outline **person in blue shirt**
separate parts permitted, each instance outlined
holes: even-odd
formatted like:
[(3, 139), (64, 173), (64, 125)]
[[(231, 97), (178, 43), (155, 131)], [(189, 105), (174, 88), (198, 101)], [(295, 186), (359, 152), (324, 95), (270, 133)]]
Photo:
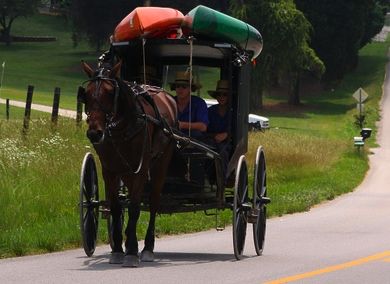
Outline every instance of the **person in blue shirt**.
[(209, 123), (207, 131), (217, 144), (221, 143), (225, 141), (229, 138), (230, 123), (229, 98), (229, 84), (227, 80), (219, 80), (215, 91), (207, 91), (211, 96), (217, 99), (218, 104), (211, 106), (208, 110)]
[(176, 77), (174, 82), (170, 83), (171, 89), (176, 91), (175, 99), (177, 104), (178, 111), (178, 115), (179, 129), (184, 133), (190, 136), (195, 138), (200, 139), (204, 138), (207, 130), (208, 122), (209, 124), (208, 116), (207, 103), (201, 98), (190, 94), (197, 90), (201, 87), (193, 83), (190, 85), (190, 76), (189, 72), (177, 72)]
[(226, 171), (229, 159), (231, 149), (230, 136), (230, 127), (231, 115), (229, 103), (229, 82), (226, 80), (219, 80), (217, 83), (216, 90), (208, 91), (211, 97), (217, 98), (218, 104), (212, 106), (208, 108), (209, 125), (207, 130), (208, 136), (212, 138), (217, 150), (221, 157), (222, 161), (222, 167), (224, 176), (226, 175)]

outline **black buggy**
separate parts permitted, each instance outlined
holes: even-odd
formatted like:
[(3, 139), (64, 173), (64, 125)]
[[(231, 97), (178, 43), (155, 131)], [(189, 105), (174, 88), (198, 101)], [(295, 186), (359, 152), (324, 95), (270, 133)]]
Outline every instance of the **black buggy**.
[[(189, 67), (196, 76), (216, 78), (208, 88), (213, 88), (218, 79), (228, 80), (230, 84), (231, 131), (230, 136), (231, 149), (225, 178), (223, 174), (221, 157), (214, 147), (175, 131), (174, 137), (177, 142), (175, 157), (172, 161), (163, 189), (160, 212), (169, 214), (182, 212), (203, 211), (207, 214), (218, 214), (220, 210), (229, 209), (233, 210), (233, 242), (234, 254), (237, 259), (242, 259), (248, 222), (253, 224), (253, 238), (257, 255), (261, 255), (263, 249), (266, 229), (266, 205), (271, 201), (267, 198), (266, 163), (263, 147), (258, 146), (255, 160), (253, 184), (249, 185), (248, 178), (248, 165), (245, 157), (248, 147), (248, 121), (251, 65), (248, 55), (233, 44), (222, 42), (189, 38), (177, 39), (151, 39), (112, 43), (110, 54), (122, 60), (121, 79), (132, 81), (139, 79), (139, 70), (146, 70), (145, 66), (152, 65), (156, 71), (154, 78), (162, 87), (166, 87), (176, 71)], [(111, 237), (111, 224), (106, 201), (99, 199), (98, 180), (94, 157), (91, 153), (87, 153), (82, 164), (80, 186), (80, 219), (84, 250), (88, 256), (93, 255), (96, 245), (99, 218), (100, 214), (108, 219), (107, 225)], [(130, 202), (125, 186), (120, 189), (120, 197), (124, 212)], [(144, 190), (142, 209), (147, 211), (149, 199), (149, 185)]]

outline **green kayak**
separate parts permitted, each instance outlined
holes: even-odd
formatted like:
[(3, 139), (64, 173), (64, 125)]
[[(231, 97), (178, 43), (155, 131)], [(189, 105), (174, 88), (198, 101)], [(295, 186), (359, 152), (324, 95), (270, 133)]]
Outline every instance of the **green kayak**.
[(229, 42), (237, 45), (251, 54), (253, 59), (259, 55), (262, 49), (263, 43), (261, 34), (256, 28), (242, 21), (212, 9), (205, 6), (199, 5), (190, 11), (184, 18), (182, 25), (183, 32), (187, 35), (193, 35), (204, 38)]

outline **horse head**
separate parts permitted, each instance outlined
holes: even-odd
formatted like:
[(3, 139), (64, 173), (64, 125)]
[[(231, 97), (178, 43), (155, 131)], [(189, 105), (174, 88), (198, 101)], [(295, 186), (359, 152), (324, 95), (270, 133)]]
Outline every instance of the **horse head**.
[(103, 143), (105, 131), (108, 125), (113, 122), (118, 111), (120, 91), (118, 75), (121, 67), (121, 61), (112, 67), (106, 65), (100, 66), (94, 71), (87, 63), (82, 62), (83, 71), (88, 75), (89, 79), (85, 82), (87, 83), (84, 93), (78, 95), (78, 100), (85, 104), (85, 111), (87, 115), (87, 123), (88, 125), (87, 136), (93, 144)]

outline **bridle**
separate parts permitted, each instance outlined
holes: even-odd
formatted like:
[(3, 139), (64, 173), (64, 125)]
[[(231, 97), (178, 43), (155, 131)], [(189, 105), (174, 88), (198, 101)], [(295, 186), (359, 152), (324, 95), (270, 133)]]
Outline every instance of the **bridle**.
[[(114, 106), (113, 111), (109, 110), (97, 100), (96, 101), (98, 106), (97, 110), (101, 111), (105, 114), (106, 118), (106, 124), (113, 122), (113, 119), (118, 110), (118, 105), (120, 88), (117, 80), (106, 76), (105, 73), (111, 70), (106, 68), (102, 67), (96, 71), (97, 75), (90, 79), (83, 82), (83, 85), (91, 82), (95, 82), (95, 89), (92, 97), (96, 98), (99, 97), (99, 91), (103, 82), (109, 82), (113, 86), (114, 90)], [(96, 110), (96, 108), (90, 109), (85, 108), (85, 112), (87, 116), (87, 120), (90, 116), (90, 112), (93, 110)], [(106, 127), (108, 126), (110, 125), (106, 125)]]
[[(147, 125), (147, 115), (136, 112), (135, 118), (141, 121), (141, 126), (130, 133), (127, 132), (128, 129), (124, 129), (124, 132), (122, 136), (114, 135), (113, 132), (116, 127), (120, 124), (121, 120), (115, 121), (114, 119), (118, 111), (118, 107), (120, 92), (120, 87), (117, 79), (110, 78), (103, 74), (110, 70), (109, 69), (102, 67), (96, 71), (97, 75), (90, 79), (83, 82), (83, 85), (87, 83), (95, 82), (95, 90), (91, 97), (98, 98), (99, 96), (99, 91), (103, 82), (108, 82), (114, 87), (114, 106), (113, 111), (108, 110), (103, 104), (96, 100), (97, 108), (89, 109), (84, 109), (88, 120), (92, 110), (99, 110), (105, 114), (105, 122), (104, 137), (106, 133), (111, 138), (110, 140), (113, 145), (113, 147), (125, 166), (135, 174), (139, 173), (142, 167), (145, 153), (146, 153), (146, 148), (151, 148), (146, 146), (148, 145), (147, 140), (149, 132)], [(136, 136), (141, 130), (144, 130), (141, 156), (136, 170), (134, 171), (117, 147), (115, 140), (118, 139), (123, 139), (130, 140)], [(130, 87), (132, 94), (138, 94), (135, 91), (135, 86)]]

